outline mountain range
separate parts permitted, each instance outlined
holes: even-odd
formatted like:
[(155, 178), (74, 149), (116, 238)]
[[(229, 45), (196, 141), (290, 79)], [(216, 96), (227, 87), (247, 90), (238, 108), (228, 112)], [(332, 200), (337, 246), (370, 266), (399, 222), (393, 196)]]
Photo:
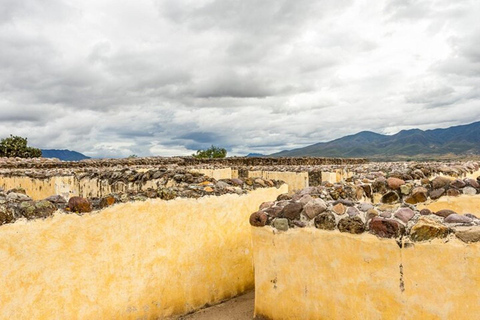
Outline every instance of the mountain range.
[(301, 156), (324, 157), (363, 158), (382, 160), (431, 159), (446, 155), (459, 156), (480, 155), (480, 121), (466, 125), (455, 126), (443, 129), (423, 130), (417, 129), (403, 130), (393, 135), (384, 135), (369, 131), (363, 131), (356, 134), (347, 136), (331, 141), (318, 143), (305, 147), (291, 150), (287, 150), (272, 154), (273, 157), (297, 157)]
[(49, 149), (42, 149), (42, 157), (45, 158), (57, 158), (63, 161), (77, 161), (90, 158), (78, 152), (69, 150)]

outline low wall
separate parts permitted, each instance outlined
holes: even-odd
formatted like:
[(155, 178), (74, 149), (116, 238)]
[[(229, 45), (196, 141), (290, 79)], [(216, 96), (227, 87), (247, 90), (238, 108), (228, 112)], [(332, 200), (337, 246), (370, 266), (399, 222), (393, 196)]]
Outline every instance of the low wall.
[(380, 239), (370, 234), (353, 235), (345, 233), (308, 228), (278, 232), (271, 227), (257, 228), (252, 226), (255, 267), (255, 315), (271, 319), (476, 319), (480, 311), (480, 268), (480, 243), (467, 244), (452, 238), (447, 244), (442, 240), (419, 243), (401, 249), (394, 239)]
[(230, 179), (235, 178), (237, 177), (233, 177), (232, 170), (231, 168), (219, 168), (217, 169), (192, 169), (191, 171), (200, 173), (215, 179), (217, 180), (224, 179)]
[(78, 181), (75, 176), (53, 176), (42, 179), (38, 179), (27, 176), (0, 176), (0, 187), (6, 190), (17, 188), (23, 188), (32, 199), (37, 200), (44, 199), (53, 195), (61, 195), (67, 199), (72, 196), (78, 196), (79, 192)]
[(248, 171), (248, 177), (261, 177), (265, 179), (269, 179), (278, 180), (284, 181), (288, 186), (288, 192), (291, 194), (299, 190), (301, 190), (309, 186), (309, 178), (307, 172), (290, 172), (268, 171)]
[(81, 216), (57, 212), (53, 217), (42, 220), (21, 221), (0, 226), (0, 306), (0, 319), (153, 319), (188, 313), (207, 304), (213, 304), (253, 288), (253, 279), (251, 235), (248, 225), (248, 216), (266, 199), (271, 199), (287, 191), (287, 185), (278, 188), (258, 189), (242, 196), (231, 194), (218, 197), (206, 197), (198, 199), (179, 199), (164, 201), (158, 199), (114, 205), (98, 212)]

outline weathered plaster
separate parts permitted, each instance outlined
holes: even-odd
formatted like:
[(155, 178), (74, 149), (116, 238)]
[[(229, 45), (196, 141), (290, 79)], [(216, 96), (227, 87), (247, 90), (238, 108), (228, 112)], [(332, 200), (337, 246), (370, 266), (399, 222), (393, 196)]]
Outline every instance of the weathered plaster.
[(248, 217), (266, 199), (271, 199), (288, 190), (285, 184), (280, 188), (259, 189), (243, 196), (233, 195), (164, 201), (158, 199), (114, 205), (102, 211), (82, 216), (57, 213), (53, 218), (3, 225), (0, 230), (0, 262), (2, 266), (0, 274), (0, 319), (155, 319), (177, 314), (183, 314), (236, 295), (253, 288), (252, 248)]

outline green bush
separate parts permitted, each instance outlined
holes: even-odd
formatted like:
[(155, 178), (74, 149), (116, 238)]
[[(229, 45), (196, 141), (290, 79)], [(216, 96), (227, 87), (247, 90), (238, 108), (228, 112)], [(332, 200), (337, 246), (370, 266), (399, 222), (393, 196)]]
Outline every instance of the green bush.
[(225, 158), (227, 154), (226, 148), (222, 148), (216, 147), (212, 145), (211, 147), (205, 150), (199, 150), (194, 154), (192, 156), (198, 159), (209, 158)]
[(26, 158), (41, 157), (42, 153), (40, 149), (36, 148), (28, 147), (27, 144), (27, 138), (23, 138), (18, 136), (9, 135), (11, 136), (9, 138), (5, 138), (0, 141), (0, 157), (15, 157)]

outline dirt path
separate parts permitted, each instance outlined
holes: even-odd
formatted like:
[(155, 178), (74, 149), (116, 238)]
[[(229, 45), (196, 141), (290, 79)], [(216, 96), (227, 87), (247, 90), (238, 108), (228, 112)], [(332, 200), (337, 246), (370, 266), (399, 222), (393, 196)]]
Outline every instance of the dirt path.
[(254, 290), (246, 294), (232, 299), (218, 305), (213, 306), (205, 309), (200, 310), (195, 313), (185, 316), (178, 318), (181, 320), (249, 320), (253, 319), (254, 307)]

